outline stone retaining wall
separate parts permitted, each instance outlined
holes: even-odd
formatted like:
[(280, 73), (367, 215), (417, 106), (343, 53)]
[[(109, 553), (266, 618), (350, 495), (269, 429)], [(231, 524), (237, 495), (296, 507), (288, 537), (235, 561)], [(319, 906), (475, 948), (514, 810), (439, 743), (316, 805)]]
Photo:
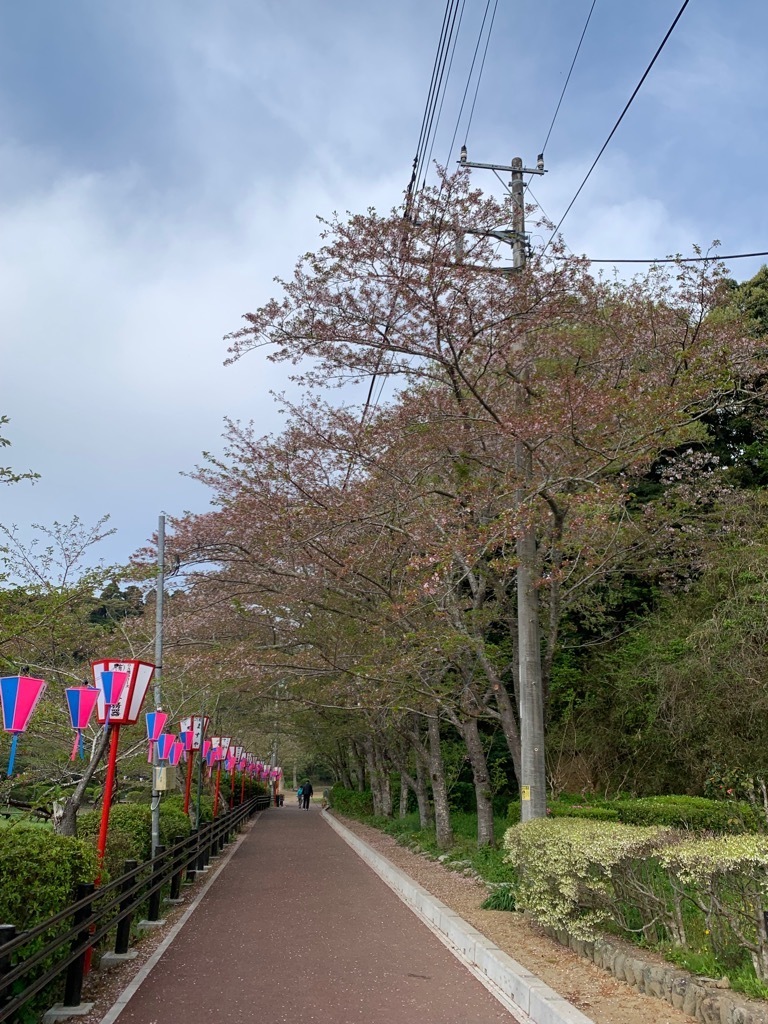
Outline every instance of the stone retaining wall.
[(718, 987), (722, 982), (693, 975), (674, 966), (660, 964), (643, 959), (642, 950), (604, 937), (594, 942), (575, 939), (566, 932), (545, 927), (546, 933), (609, 972), (618, 980), (626, 982), (641, 992), (662, 999), (705, 1024), (768, 1024), (768, 1005), (761, 1001), (751, 1000), (725, 988)]

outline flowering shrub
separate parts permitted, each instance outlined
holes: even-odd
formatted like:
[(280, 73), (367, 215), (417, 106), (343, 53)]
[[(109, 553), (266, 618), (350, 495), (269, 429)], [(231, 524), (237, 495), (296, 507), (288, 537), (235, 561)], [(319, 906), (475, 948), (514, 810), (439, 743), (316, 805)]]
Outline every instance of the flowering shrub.
[(559, 818), (539, 819), (508, 829), (504, 841), (508, 862), (517, 870), (516, 905), (543, 925), (565, 930), (579, 939), (594, 939), (605, 926), (633, 938), (700, 951), (709, 948), (718, 962), (738, 966), (747, 951), (758, 979), (768, 982), (768, 930), (765, 917), (768, 906), (768, 837), (761, 835), (735, 835), (701, 838), (660, 826), (630, 826), (618, 823)]
[(662, 851), (659, 858), (676, 893), (696, 907), (704, 915), (707, 937), (715, 955), (725, 960), (730, 949), (739, 948), (749, 950), (757, 977), (764, 981), (768, 980), (768, 935), (766, 930), (765, 909), (768, 905), (768, 837), (749, 835), (687, 841)]
[(661, 827), (638, 828), (617, 823), (573, 818), (540, 819), (517, 825), (507, 831), (504, 842), (508, 861), (519, 873), (517, 904), (541, 924), (568, 931), (578, 938), (593, 939), (601, 925), (622, 918), (620, 903), (623, 898), (644, 896), (643, 921), (646, 925), (662, 912), (672, 921), (675, 915), (667, 910), (667, 900), (652, 893), (641, 893), (643, 865), (668, 843), (674, 841), (674, 832)]

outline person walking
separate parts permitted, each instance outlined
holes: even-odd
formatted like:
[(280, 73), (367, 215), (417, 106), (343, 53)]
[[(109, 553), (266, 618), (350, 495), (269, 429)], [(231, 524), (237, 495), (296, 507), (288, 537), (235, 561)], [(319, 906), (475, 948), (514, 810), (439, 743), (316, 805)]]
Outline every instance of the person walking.
[(302, 796), (302, 805), (303, 809), (309, 809), (310, 798), (313, 794), (313, 788), (310, 781), (306, 780), (303, 785), (301, 790)]
[(297, 791), (298, 803), (299, 808), (301, 809), (302, 805), (303, 787), (300, 786)]

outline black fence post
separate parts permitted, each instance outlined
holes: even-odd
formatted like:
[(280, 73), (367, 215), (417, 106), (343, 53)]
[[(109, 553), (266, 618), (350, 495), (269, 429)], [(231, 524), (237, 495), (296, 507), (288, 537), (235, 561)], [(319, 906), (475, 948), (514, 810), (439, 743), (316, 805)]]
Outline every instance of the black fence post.
[(151, 893), (149, 898), (148, 915), (148, 921), (155, 922), (160, 920), (161, 888), (161, 882), (163, 871), (163, 866), (159, 862), (165, 852), (166, 848), (163, 844), (156, 846), (156, 852), (150, 881), (151, 885), (156, 887)]
[[(128, 913), (118, 921), (114, 950), (115, 954), (125, 955), (129, 948), (132, 914)], [(132, 874), (123, 881), (122, 890), (123, 894), (127, 893), (133, 886), (136, 876)], [(124, 862), (124, 873), (127, 874), (135, 871), (138, 865), (138, 861), (129, 859)], [(120, 903), (120, 913), (127, 911), (131, 903), (131, 896), (124, 896)]]
[[(11, 994), (7, 989), (3, 982), (4, 977), (11, 970), (11, 957), (9, 953), (0, 955), (0, 1008), (10, 1000)], [(16, 936), (16, 927), (11, 924), (0, 924), (0, 947), (12, 941)]]
[(204, 828), (200, 828), (198, 831), (198, 855), (195, 864), (196, 868), (200, 871), (203, 870), (208, 862), (208, 847), (209, 841), (206, 840)]
[[(72, 945), (73, 950), (82, 945), (83, 949), (67, 969), (63, 1005), (65, 1007), (75, 1007), (80, 1005), (81, 1001), (83, 979), (86, 954), (88, 948), (86, 944), (89, 937), (89, 928), (84, 928), (79, 931), (73, 940)], [(73, 924), (78, 925), (82, 924), (89, 919), (92, 913), (92, 905), (90, 901), (75, 912)], [(76, 903), (94, 894), (95, 887), (94, 883), (79, 883), (76, 889)]]
[[(180, 896), (182, 876), (185, 856), (185, 850), (181, 849), (177, 855), (174, 864), (174, 872), (171, 881), (170, 894), (169, 898), (172, 900), (178, 900)], [(184, 842), (184, 836), (175, 836), (173, 843), (178, 849)]]

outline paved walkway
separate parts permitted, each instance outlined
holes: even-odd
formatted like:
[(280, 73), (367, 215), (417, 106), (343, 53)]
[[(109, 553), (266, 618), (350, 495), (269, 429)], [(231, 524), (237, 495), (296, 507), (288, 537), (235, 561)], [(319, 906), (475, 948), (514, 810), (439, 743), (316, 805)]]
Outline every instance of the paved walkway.
[(513, 1018), (324, 821), (317, 806), (303, 812), (293, 803), (263, 812), (181, 931), (118, 1018), (118, 1024), (278, 1024), (360, 1024), (512, 1024)]

